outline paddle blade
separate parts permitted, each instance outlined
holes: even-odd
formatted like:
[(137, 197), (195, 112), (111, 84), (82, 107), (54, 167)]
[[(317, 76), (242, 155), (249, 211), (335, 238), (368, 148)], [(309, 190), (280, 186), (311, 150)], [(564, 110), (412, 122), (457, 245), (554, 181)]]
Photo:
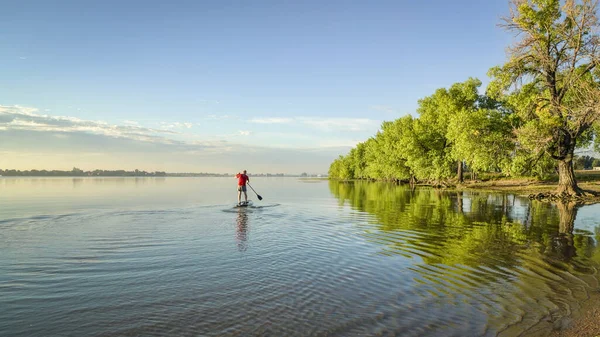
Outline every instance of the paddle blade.
[(261, 200), (263, 199), (262, 196), (261, 196), (257, 194), (258, 199)]

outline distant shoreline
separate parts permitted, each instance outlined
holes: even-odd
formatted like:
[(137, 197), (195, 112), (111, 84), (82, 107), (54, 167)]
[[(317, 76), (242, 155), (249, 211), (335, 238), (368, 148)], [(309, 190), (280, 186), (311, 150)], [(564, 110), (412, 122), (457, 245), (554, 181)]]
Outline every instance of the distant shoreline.
[[(235, 173), (214, 173), (202, 172), (198, 173), (192, 172), (182, 172), (178, 173), (161, 171), (150, 172), (137, 170), (132, 171), (120, 170), (101, 170), (85, 171), (74, 167), (73, 170), (68, 171), (60, 170), (22, 170), (8, 169), (4, 170), (0, 169), (0, 177), (230, 177), (235, 176)], [(319, 174), (309, 174), (305, 173), (299, 174), (269, 173), (249, 174), (253, 177), (291, 177), (314, 178), (320, 178), (326, 176)]]
[[(234, 174), (167, 174), (165, 175), (0, 175), (0, 178), (164, 178), (168, 177), (173, 178), (196, 177), (233, 177), (236, 175)], [(292, 175), (275, 175), (260, 174), (256, 175), (250, 175), (251, 177), (258, 178), (266, 177), (270, 178), (293, 177), (308, 180), (327, 180), (327, 177)]]

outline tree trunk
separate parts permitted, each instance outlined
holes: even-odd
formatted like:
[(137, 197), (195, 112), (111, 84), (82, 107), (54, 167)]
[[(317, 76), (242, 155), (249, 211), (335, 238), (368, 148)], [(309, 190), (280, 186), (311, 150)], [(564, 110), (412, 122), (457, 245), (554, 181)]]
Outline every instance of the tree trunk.
[(462, 160), (459, 160), (458, 162), (457, 175), (457, 179), (459, 183), (463, 183), (464, 182), (463, 173), (463, 164)]
[(559, 211), (559, 233), (566, 234), (572, 234), (574, 229), (574, 223), (576, 218), (577, 212), (577, 208), (575, 202), (557, 202), (557, 208)]
[(464, 212), (463, 196), (463, 192), (461, 191), (459, 192), (457, 192), (457, 210), (459, 214), (463, 214)]
[(558, 202), (557, 207), (559, 211), (559, 233), (554, 240), (554, 247), (560, 258), (565, 261), (571, 260), (576, 254), (576, 249), (574, 245), (574, 235), (573, 237), (574, 223), (577, 212), (576, 204), (572, 202), (563, 203), (565, 202)]
[(573, 166), (572, 157), (572, 152), (567, 158), (558, 161), (559, 177), (559, 181), (558, 185), (557, 194), (566, 194), (572, 196), (578, 195), (582, 195), (583, 191), (578, 187), (575, 177)]

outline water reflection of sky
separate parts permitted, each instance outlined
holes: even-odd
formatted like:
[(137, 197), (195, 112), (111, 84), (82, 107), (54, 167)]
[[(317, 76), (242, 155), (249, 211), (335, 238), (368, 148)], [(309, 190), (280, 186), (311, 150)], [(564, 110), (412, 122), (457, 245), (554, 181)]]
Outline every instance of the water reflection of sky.
[[(587, 205), (580, 208), (577, 213), (577, 216), (574, 223), (574, 230), (582, 230), (593, 233), (596, 233), (597, 228), (600, 227), (600, 204), (593, 205)], [(596, 241), (595, 235), (593, 238)]]

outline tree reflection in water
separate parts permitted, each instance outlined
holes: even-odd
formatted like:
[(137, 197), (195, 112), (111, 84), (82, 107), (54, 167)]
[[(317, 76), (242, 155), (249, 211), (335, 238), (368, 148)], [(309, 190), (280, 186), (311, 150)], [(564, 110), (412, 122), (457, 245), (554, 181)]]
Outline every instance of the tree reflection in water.
[[(365, 226), (363, 234), (371, 241), (382, 244), (384, 254), (398, 254), (411, 258), (420, 258), (425, 265), (465, 266), (479, 268), (483, 267), (495, 269), (514, 270), (526, 264), (535, 256), (554, 266), (559, 266), (563, 269), (582, 268), (592, 262), (599, 263), (598, 236), (594, 238), (593, 233), (573, 230), (578, 208), (575, 204), (554, 205), (535, 201), (513, 195), (476, 192), (449, 192), (426, 188), (411, 190), (409, 186), (398, 186), (394, 184), (363, 182), (344, 182), (330, 181), (330, 190), (338, 199), (340, 204), (349, 204), (353, 209), (371, 214), (373, 222)], [(486, 273), (483, 278), (493, 280), (500, 274)]]

